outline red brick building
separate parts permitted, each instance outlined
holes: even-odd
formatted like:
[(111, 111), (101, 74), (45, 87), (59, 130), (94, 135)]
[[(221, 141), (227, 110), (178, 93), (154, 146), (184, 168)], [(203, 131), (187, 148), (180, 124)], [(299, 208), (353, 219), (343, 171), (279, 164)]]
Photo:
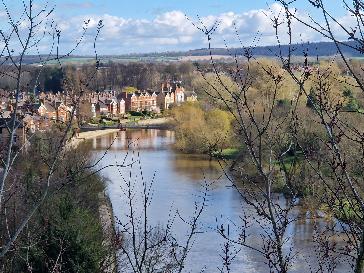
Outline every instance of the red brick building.
[(131, 94), (124, 92), (122, 93), (121, 98), (124, 100), (125, 104), (125, 110), (130, 111), (158, 111), (157, 102), (157, 95), (155, 92), (151, 91), (144, 91), (142, 92), (138, 92)]

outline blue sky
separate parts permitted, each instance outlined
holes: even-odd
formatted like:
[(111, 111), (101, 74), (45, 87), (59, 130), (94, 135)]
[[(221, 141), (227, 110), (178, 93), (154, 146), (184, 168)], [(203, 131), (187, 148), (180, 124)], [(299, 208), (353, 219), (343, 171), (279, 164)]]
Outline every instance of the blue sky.
[[(116, 0), (76, 0), (72, 1), (62, 0), (53, 1), (62, 11), (65, 6), (67, 8), (67, 12), (62, 12), (67, 16), (94, 13), (107, 13), (127, 18), (141, 19), (140, 18), (150, 19), (161, 13), (173, 10), (180, 10), (190, 15), (198, 15), (203, 16), (228, 12), (232, 11), (236, 13), (246, 12), (255, 9), (263, 9), (275, 1), (253, 0), (169, 0)], [(334, 1), (338, 3), (330, 6), (330, 8), (334, 11), (336, 15), (343, 14), (343, 10), (340, 6), (340, 1), (336, 0), (329, 0)], [(298, 0), (296, 6), (302, 9), (308, 9), (307, 0)], [(310, 8), (311, 12), (315, 10)]]
[(55, 4), (59, 7), (72, 7), (74, 10), (67, 10), (68, 15), (72, 14), (72, 15), (92, 13), (107, 13), (127, 18), (141, 19), (140, 18), (150, 19), (161, 13), (173, 10), (179, 10), (183, 11), (187, 14), (199, 15), (204, 16), (212, 14), (217, 14), (230, 11), (240, 12), (267, 7), (263, 0), (258, 4), (253, 1), (205, 0), (187, 0), (183, 1), (179, 0), (136, 0), (138, 1), (122, 0), (117, 1), (109, 0), (93, 0), (85, 1), (81, 0), (75, 1), (71, 1), (57, 0)]
[[(221, 23), (213, 38), (212, 47), (224, 47), (226, 42), (230, 47), (241, 46), (235, 32), (237, 30), (244, 45), (268, 45), (276, 43), (275, 36), (271, 21), (272, 16), (280, 15), (283, 19), (282, 6), (275, 1), (269, 0), (155, 0), (48, 0), (50, 6), (55, 6), (55, 11), (50, 19), (54, 20), (61, 31), (61, 51), (65, 52), (71, 48), (80, 36), (84, 20), (90, 19), (89, 29), (82, 44), (76, 54), (93, 54), (93, 40), (98, 20), (103, 20), (104, 26), (100, 35), (97, 46), (99, 53), (104, 54), (119, 54), (148, 52), (181, 51), (206, 47), (206, 37), (199, 31), (186, 19), (185, 15), (196, 22), (198, 14), (206, 25), (210, 25), (217, 21)], [(298, 24), (294, 24), (294, 33), (296, 41), (320, 41), (322, 37)], [(320, 19), (318, 10), (309, 5), (307, 0), (297, 0), (295, 6), (298, 10), (299, 16), (308, 20), (310, 15)], [(351, 20), (343, 9), (341, 0), (325, 0), (334, 15), (342, 21), (346, 22)], [(15, 15), (20, 14), (20, 0), (5, 0), (11, 12)], [(46, 38), (39, 46), (41, 53), (49, 50), (50, 40)], [(4, 11), (0, 9), (0, 27), (4, 26), (6, 17)], [(42, 8), (46, 0), (34, 0), (36, 9)], [(285, 32), (282, 28), (281, 42), (286, 41)], [(23, 22), (22, 26), (25, 31), (27, 23)]]

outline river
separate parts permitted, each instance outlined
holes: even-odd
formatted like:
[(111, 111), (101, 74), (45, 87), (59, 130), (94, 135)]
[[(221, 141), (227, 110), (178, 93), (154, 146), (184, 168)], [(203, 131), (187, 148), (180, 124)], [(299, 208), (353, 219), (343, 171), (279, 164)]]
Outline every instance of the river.
[[(174, 131), (149, 129), (151, 130), (129, 130), (94, 138), (90, 141), (96, 158), (103, 157), (98, 166), (100, 167), (138, 161), (131, 167), (110, 167), (103, 170), (101, 174), (108, 179), (107, 189), (112, 203), (115, 217), (123, 222), (127, 216), (128, 208), (125, 195), (126, 183), (130, 177), (135, 193), (142, 193), (142, 176), (145, 183), (152, 184), (153, 196), (148, 212), (151, 225), (166, 225), (178, 209), (181, 215), (187, 219), (193, 213), (195, 202), (200, 206), (205, 185), (208, 184), (207, 199), (207, 204), (200, 219), (199, 229), (200, 233), (196, 235), (194, 244), (187, 258), (186, 272), (218, 272), (222, 265), (222, 248), (225, 241), (216, 230), (217, 225), (229, 224), (231, 238), (237, 238), (239, 233), (238, 227), (242, 226), (244, 217), (250, 217), (254, 220), (254, 210), (244, 203), (241, 197), (233, 188), (229, 187), (231, 184), (224, 174), (219, 163), (200, 156), (181, 154), (173, 150), (174, 136)], [(312, 241), (314, 230), (313, 223), (309, 220), (299, 220), (290, 225), (287, 231), (288, 245), (298, 253), (293, 267), (290, 272), (310, 272), (309, 268), (315, 269), (315, 252), (317, 248)], [(231, 273), (239, 272), (248, 273), (252, 272), (263, 273), (270, 272), (261, 254), (247, 248), (242, 248), (237, 246), (231, 266)], [(176, 217), (172, 229), (176, 237), (183, 243), (189, 227)], [(253, 220), (249, 229), (249, 243), (257, 247), (260, 242), (259, 227)], [(336, 272), (349, 272), (345, 263), (341, 263)], [(141, 202), (136, 202), (137, 210), (142, 210)]]

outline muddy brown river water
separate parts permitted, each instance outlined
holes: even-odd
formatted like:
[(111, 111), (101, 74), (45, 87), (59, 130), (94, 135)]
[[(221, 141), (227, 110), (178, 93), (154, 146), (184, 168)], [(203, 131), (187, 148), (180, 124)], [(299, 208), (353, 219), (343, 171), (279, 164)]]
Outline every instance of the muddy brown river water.
[[(151, 130), (129, 130), (98, 137), (90, 140), (95, 157), (100, 157), (110, 147), (103, 160), (99, 163), (100, 167), (124, 162), (129, 163), (138, 151), (145, 181), (150, 183), (154, 175), (153, 190), (153, 198), (149, 211), (150, 220), (153, 225), (165, 225), (169, 219), (171, 211), (179, 210), (181, 214), (186, 217), (190, 216), (196, 201), (201, 202), (201, 193), (206, 182), (209, 184), (208, 199), (207, 206), (203, 212), (200, 223), (200, 229), (201, 233), (197, 235), (192, 249), (188, 257), (185, 272), (200, 272), (217, 273), (222, 265), (222, 247), (225, 240), (216, 232), (216, 225), (223, 223), (229, 223), (231, 227), (231, 236), (237, 238), (239, 233), (238, 228), (242, 223), (243, 215), (249, 215), (254, 216), (254, 210), (244, 203), (241, 197), (233, 188), (229, 187), (231, 183), (224, 175), (219, 163), (200, 156), (181, 154), (173, 150), (174, 136), (174, 131), (149, 129)], [(317, 267), (316, 255), (317, 247), (313, 242), (314, 228), (312, 221), (304, 218), (304, 220), (296, 221), (290, 225), (286, 233), (287, 249), (291, 247), (297, 253), (290, 272), (314, 272)], [(126, 199), (123, 191), (125, 184), (120, 176), (128, 177), (130, 173), (135, 177), (133, 183), (136, 192), (141, 191), (142, 188), (137, 168), (121, 168), (112, 167), (103, 169), (102, 174), (109, 180), (107, 188), (113, 207), (115, 217), (125, 220), (127, 209)], [(265, 273), (270, 272), (261, 254), (249, 249), (236, 246), (237, 254), (231, 265), (231, 272), (254, 273)], [(259, 226), (252, 224), (249, 230), (249, 243), (258, 246), (261, 242), (259, 234)], [(173, 226), (173, 232), (180, 241), (184, 239), (188, 229), (182, 222), (176, 221)], [(335, 272), (350, 272), (348, 263), (342, 261)], [(306, 214), (306, 211), (296, 211), (296, 213)], [(280, 196), (281, 202), (285, 202), (284, 198)]]

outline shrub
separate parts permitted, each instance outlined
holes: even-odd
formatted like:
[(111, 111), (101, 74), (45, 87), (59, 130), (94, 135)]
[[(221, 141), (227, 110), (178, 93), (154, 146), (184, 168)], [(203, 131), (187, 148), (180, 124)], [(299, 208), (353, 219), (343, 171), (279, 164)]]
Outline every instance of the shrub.
[(181, 106), (176, 107), (171, 111), (176, 123), (176, 142), (175, 146), (179, 149), (185, 152), (202, 153), (211, 155), (215, 154), (223, 149), (228, 148), (231, 146), (233, 136), (232, 125), (232, 119), (231, 114), (225, 111), (217, 109), (213, 109), (206, 111), (203, 110), (199, 104), (193, 103), (186, 103)]
[(143, 113), (142, 112), (132, 111), (127, 112), (132, 116), (140, 116), (138, 117), (143, 116)]
[(347, 111), (353, 112), (357, 112), (360, 108), (358, 101), (354, 98), (349, 98), (348, 102), (347, 103), (344, 107), (344, 110)]
[[(90, 170), (84, 169), (92, 162), (87, 142), (76, 149), (67, 149), (64, 154), (63, 160), (59, 162), (49, 190), (49, 197), (36, 212), (30, 222), (25, 233), (19, 237), (18, 244), (26, 247), (18, 248), (16, 252), (5, 266), (7, 272), (28, 272), (30, 267), (34, 273), (57, 272), (73, 272), (88, 273), (99, 272), (105, 257), (109, 254), (107, 249), (103, 246), (103, 235), (99, 213), (99, 202), (98, 196), (105, 188), (102, 178)], [(45, 170), (45, 162), (51, 161), (55, 147), (58, 147), (61, 136), (59, 132), (38, 133), (33, 139), (27, 154), (21, 155), (22, 157), (16, 165), (19, 173), (23, 177), (22, 182), (24, 186), (19, 187), (19, 199), (16, 207), (22, 211), (34, 205), (39, 199), (44, 190), (44, 183), (43, 178)], [(55, 267), (56, 263), (58, 260), (58, 267)]]
[[(42, 244), (37, 244), (29, 249), (29, 262), (32, 266), (32, 272), (50, 272), (50, 264), (46, 261), (56, 261), (61, 252), (62, 261), (60, 261), (62, 272), (69, 272), (92, 273), (100, 272), (101, 262), (106, 255), (106, 251), (102, 244), (103, 235), (99, 220), (87, 209), (78, 207), (70, 197), (66, 195), (58, 199), (53, 205), (50, 211), (52, 213), (42, 220), (44, 226), (43, 233), (41, 237)], [(25, 273), (26, 265), (22, 264)]]

